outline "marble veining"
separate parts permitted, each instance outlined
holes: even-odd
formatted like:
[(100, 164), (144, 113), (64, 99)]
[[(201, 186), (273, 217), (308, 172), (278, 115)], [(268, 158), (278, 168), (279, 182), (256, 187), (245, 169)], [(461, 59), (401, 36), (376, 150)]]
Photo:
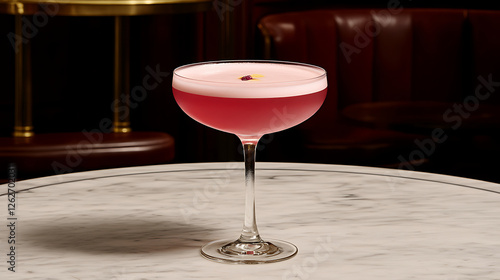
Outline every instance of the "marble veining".
[(8, 223), (6, 185), (2, 185), (0, 191), (0, 211), (4, 226), (0, 227), (0, 247), (3, 258), (0, 267), (0, 279), (118, 279), (127, 280), (150, 279), (416, 279), (456, 280), (500, 279), (500, 185), (471, 179), (416, 172), (351, 166), (286, 163), (257, 163), (257, 220), (262, 237), (288, 240), (299, 248), (299, 255), (287, 261), (262, 265), (225, 265), (202, 259), (198, 249), (209, 241), (225, 238), (237, 238), (243, 222), (243, 163), (198, 163), (135, 167), (69, 174), (17, 182), (16, 233), (16, 273), (8, 271)]

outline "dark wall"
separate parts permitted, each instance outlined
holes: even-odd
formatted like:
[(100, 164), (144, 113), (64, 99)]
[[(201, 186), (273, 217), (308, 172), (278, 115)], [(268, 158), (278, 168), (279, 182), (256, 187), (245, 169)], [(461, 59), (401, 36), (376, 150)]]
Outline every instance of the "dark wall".
[[(175, 137), (177, 145), (176, 162), (241, 160), (237, 137), (212, 130), (200, 125), (182, 113), (175, 103), (171, 91), (171, 74), (174, 68), (190, 62), (228, 58), (260, 58), (262, 54), (256, 27), (258, 20), (266, 14), (278, 12), (326, 7), (386, 7), (391, 1), (350, 1), (246, 0), (236, 1), (214, 0), (212, 9), (204, 14), (191, 14), (131, 17), (131, 87), (141, 85), (143, 77), (148, 74), (147, 67), (159, 67), (160, 71), (170, 73), (156, 88), (148, 92), (146, 97), (131, 112), (132, 128), (137, 131), (146, 130), (167, 132)], [(78, 131), (95, 128), (101, 119), (112, 117), (111, 105), (113, 96), (113, 17), (59, 17), (52, 17), (31, 39), (33, 60), (33, 72), (34, 124), (36, 133), (63, 131)], [(8, 37), (14, 30), (14, 16), (0, 14), (0, 136), (9, 137), (13, 128), (14, 102), (14, 52)], [(402, 7), (443, 7), (497, 9), (500, 4), (483, 1), (466, 1), (449, 3), (437, 1), (400, 0)], [(283, 141), (287, 141), (287, 134), (267, 135), (260, 147), (259, 160), (288, 160), (287, 151), (276, 152)]]

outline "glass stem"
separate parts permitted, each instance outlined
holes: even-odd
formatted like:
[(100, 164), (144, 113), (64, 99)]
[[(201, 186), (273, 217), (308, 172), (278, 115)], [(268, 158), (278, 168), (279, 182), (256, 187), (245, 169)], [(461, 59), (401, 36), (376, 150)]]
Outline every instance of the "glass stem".
[(246, 191), (245, 198), (245, 217), (243, 229), (240, 237), (239, 241), (246, 243), (255, 242), (262, 242), (258, 230), (256, 222), (255, 207), (255, 167), (256, 151), (257, 141), (242, 141), (244, 151), (245, 173), (245, 187)]

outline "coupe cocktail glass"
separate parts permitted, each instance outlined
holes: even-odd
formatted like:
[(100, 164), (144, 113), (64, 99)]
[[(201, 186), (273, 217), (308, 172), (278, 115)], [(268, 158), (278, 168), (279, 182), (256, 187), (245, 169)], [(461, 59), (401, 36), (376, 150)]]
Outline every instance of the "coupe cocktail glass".
[(173, 91), (176, 101), (182, 110), (193, 119), (211, 128), (237, 135), (242, 143), (244, 151), (246, 196), (244, 225), (240, 237), (236, 240), (222, 240), (214, 241), (202, 247), (201, 252), (204, 257), (221, 262), (254, 264), (281, 261), (292, 257), (297, 253), (297, 249), (293, 244), (283, 241), (261, 239), (256, 225), (254, 184), (256, 144), (263, 135), (287, 129), (309, 119), (321, 106), (327, 94), (327, 82), (325, 70), (316, 66), (294, 62), (255, 60), (229, 60), (197, 63), (179, 67), (174, 70), (173, 83)]

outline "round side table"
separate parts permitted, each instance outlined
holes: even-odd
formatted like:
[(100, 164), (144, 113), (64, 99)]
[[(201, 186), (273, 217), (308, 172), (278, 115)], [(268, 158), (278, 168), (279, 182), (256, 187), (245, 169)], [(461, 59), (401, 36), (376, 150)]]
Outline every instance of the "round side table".
[[(190, 13), (207, 11), (211, 6), (211, 1), (206, 0), (49, 0), (45, 2), (36, 0), (0, 0), (0, 13), (15, 15), (15, 119), (13, 137), (0, 139), (0, 162), (7, 164), (14, 161), (19, 166), (19, 170), (31, 171), (54, 171), (53, 167), (45, 163), (54, 159), (61, 161), (82, 155), (74, 154), (85, 141), (89, 141), (88, 135), (81, 133), (69, 133), (53, 135), (35, 135), (33, 130), (31, 64), (30, 41), (23, 37), (24, 24), (23, 17), (28, 15), (33, 16), (33, 20), (42, 21), (54, 16), (100, 16), (115, 17), (114, 46), (114, 116), (109, 128), (114, 133), (102, 133), (99, 143), (92, 143), (92, 153), (86, 156), (86, 162), (96, 162), (85, 169), (97, 169), (102, 167), (135, 165), (130, 161), (127, 152), (140, 151), (135, 155), (141, 158), (151, 158), (153, 162), (141, 161), (150, 164), (171, 161), (174, 155), (174, 139), (166, 133), (146, 133), (132, 132), (128, 113), (122, 111), (130, 109), (127, 103), (130, 97), (129, 64), (129, 16), (169, 14), (176, 13)], [(37, 160), (30, 162), (29, 158), (36, 159), (43, 158), (44, 165), (36, 164)], [(116, 161), (114, 164), (101, 159), (111, 156)]]

